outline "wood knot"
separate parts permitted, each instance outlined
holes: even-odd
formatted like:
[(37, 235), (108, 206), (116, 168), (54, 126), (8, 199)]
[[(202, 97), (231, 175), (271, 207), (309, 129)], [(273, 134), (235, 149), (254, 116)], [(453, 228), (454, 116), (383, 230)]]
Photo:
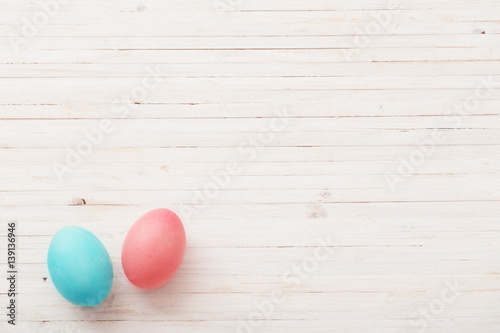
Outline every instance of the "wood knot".
[(81, 198), (74, 198), (73, 200), (73, 204), (78, 206), (79, 205), (86, 205), (86, 203), (85, 199)]

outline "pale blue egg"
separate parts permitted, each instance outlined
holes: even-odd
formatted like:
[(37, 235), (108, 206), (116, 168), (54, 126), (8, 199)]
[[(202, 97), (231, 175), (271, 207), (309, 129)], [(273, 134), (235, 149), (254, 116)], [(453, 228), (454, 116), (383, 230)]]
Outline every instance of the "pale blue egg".
[(106, 249), (99, 239), (92, 233), (80, 227), (71, 226), (65, 227), (56, 233), (51, 242), (48, 252), (48, 256), (47, 260), (49, 272), (54, 285), (61, 295), (73, 304), (84, 307), (90, 307), (99, 304), (107, 297), (111, 290), (113, 281), (113, 270), (110, 257)]

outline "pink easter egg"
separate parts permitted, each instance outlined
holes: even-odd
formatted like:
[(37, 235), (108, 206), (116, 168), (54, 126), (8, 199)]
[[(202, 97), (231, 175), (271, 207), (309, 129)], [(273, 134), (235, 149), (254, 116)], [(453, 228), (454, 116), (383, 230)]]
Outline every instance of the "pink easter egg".
[(161, 287), (169, 281), (176, 273), (182, 261), (185, 252), (186, 242), (185, 230), (181, 221), (175, 213), (167, 209), (157, 209), (149, 212), (142, 216), (131, 228), (126, 237), (122, 250), (122, 264), (125, 274), (131, 283), (142, 289), (153, 289)]

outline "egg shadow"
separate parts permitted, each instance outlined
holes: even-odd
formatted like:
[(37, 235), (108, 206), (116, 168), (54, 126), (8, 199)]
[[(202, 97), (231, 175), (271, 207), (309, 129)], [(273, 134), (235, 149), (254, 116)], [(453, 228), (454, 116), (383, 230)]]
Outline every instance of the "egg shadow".
[[(176, 274), (163, 286), (156, 289), (148, 290), (139, 288), (132, 284), (126, 277), (120, 264), (116, 271), (117, 289), (113, 288), (112, 293), (108, 298), (102, 305), (104, 311), (109, 311), (110, 318), (103, 320), (130, 320), (131, 316), (147, 321), (150, 320), (163, 320), (168, 319), (169, 315), (178, 315), (191, 313), (183, 308), (186, 303), (196, 302), (199, 293), (189, 292), (186, 286), (195, 284), (190, 282), (190, 277), (197, 276), (197, 266), (192, 259), (198, 257), (195, 252), (203, 249), (199, 248), (192, 248), (186, 247), (184, 258)], [(112, 308), (106, 308), (111, 301)]]

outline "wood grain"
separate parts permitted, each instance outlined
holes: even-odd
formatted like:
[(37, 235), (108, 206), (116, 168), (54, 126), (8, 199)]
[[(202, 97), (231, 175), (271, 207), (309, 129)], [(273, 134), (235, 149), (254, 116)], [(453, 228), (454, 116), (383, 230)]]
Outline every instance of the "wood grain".
[[(7, 221), (17, 221), (19, 238), (18, 326), (7, 325), (5, 317), (0, 323), (0, 332), (337, 332), (500, 332), (500, 6), (497, 0), (384, 1), (380, 0), (297, 0), (207, 1), (73, 0), (61, 5), (32, 36), (22, 36), (23, 29), (43, 10), (35, 1), (19, 0), (0, 4), (0, 181), (1, 251), (5, 251)], [(116, 274), (112, 293), (104, 303), (93, 309), (80, 309), (65, 301), (55, 290), (46, 267), (46, 254), (52, 235), (66, 225), (79, 225), (95, 233), (109, 250)], [(171, 208), (181, 216), (187, 229), (188, 247), (183, 265), (171, 283), (157, 291), (140, 292), (127, 281), (120, 264), (120, 250), (129, 227), (146, 211), (160, 207)], [(138, 98), (134, 95), (153, 68), (161, 68), (157, 85)], [(91, 149), (58, 178), (55, 166), (67, 166), (71, 154), (90, 141)], [(88, 138), (105, 120), (114, 127), (93, 142)], [(7, 281), (0, 280), (0, 307), (7, 305)], [(17, 50), (12, 47), (15, 36), (27, 41)], [(240, 168), (234, 176), (226, 173), (231, 162)], [(277, 293), (286, 296), (275, 304), (272, 300)], [(320, 261), (315, 255), (321, 250), (328, 255)], [(1, 267), (6, 267), (6, 256), (0, 256)]]

